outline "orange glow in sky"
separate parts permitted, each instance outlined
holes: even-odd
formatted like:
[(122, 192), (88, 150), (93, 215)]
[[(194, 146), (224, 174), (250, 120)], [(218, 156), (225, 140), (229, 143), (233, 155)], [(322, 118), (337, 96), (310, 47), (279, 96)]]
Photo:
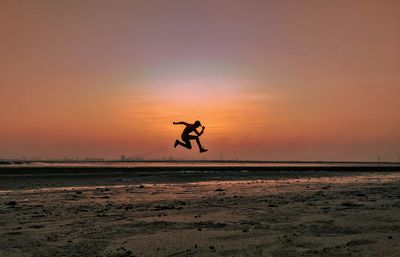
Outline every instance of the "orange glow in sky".
[[(219, 159), (221, 151), (225, 159), (275, 160), (347, 160), (376, 161), (378, 155), (385, 161), (400, 161), (400, 40), (400, 1), (394, 1), (223, 1), (164, 1), (4, 1), (0, 2), (0, 158), (40, 157), (44, 158), (93, 157), (118, 158), (122, 155), (154, 158)], [(173, 144), (184, 126), (172, 126), (173, 121), (193, 122), (199, 119), (207, 127), (201, 140), (210, 152), (200, 155), (196, 150), (174, 149)]]

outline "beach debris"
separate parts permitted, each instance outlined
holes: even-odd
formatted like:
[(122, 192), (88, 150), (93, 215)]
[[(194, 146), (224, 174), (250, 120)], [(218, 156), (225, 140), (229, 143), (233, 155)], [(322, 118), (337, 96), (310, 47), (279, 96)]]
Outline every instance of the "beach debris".
[(343, 205), (341, 206), (348, 207), (356, 207), (365, 206), (362, 204), (358, 204), (349, 202), (345, 202), (341, 204)]
[(134, 205), (132, 204), (128, 204), (124, 206), (124, 209), (127, 211), (131, 209), (134, 209)]
[(135, 257), (135, 256), (132, 252), (131, 250), (127, 250), (126, 248), (122, 247), (119, 248), (115, 251), (117, 252), (112, 253), (108, 253), (104, 256), (109, 257)]
[(349, 241), (347, 244), (346, 242), (346, 246), (355, 246), (366, 245), (373, 244), (377, 241), (366, 239), (361, 239), (359, 240), (355, 240)]
[(226, 190), (219, 188), (218, 188), (214, 190), (217, 192), (221, 192)]
[(56, 235), (49, 235), (49, 237), (48, 235), (46, 239), (47, 241), (48, 242), (54, 242), (58, 241), (58, 236)]
[(39, 224), (37, 225), (33, 225), (29, 227), (36, 229), (44, 228), (46, 226)]
[(46, 217), (46, 215), (42, 214), (35, 214), (30, 216), (33, 218), (39, 218)]
[(64, 194), (64, 199), (69, 201), (74, 200), (78, 200), (76, 199), (80, 198), (80, 196), (75, 194), (66, 194), (65, 196)]
[(6, 202), (5, 205), (7, 205), (13, 207), (17, 205), (17, 202), (15, 201), (8, 201), (10, 202)]
[(183, 201), (179, 200), (175, 202), (177, 205), (187, 205), (187, 203)]
[(130, 182), (133, 180), (131, 179), (122, 179), (120, 178), (115, 180), (118, 182)]
[(152, 210), (156, 211), (165, 210), (169, 210), (176, 209), (176, 206), (172, 204), (168, 204), (166, 205), (160, 205), (154, 206), (156, 207)]

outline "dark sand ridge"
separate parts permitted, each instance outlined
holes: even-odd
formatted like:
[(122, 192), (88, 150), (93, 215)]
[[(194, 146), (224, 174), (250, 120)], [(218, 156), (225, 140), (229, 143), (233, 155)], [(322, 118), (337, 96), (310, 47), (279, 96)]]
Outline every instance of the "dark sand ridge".
[[(48, 175), (53, 171), (43, 170), (43, 175), (23, 177), (21, 171), (9, 170), (0, 172), (1, 189), (0, 198), (0, 256), (100, 256), (104, 257), (133, 256), (399, 256), (400, 248), (400, 173), (384, 171), (379, 172), (335, 171), (263, 171), (241, 170), (233, 171), (233, 180), (227, 180), (229, 171), (198, 173), (191, 171), (170, 175), (176, 183), (166, 181), (169, 176), (161, 171), (147, 180), (128, 171), (128, 177), (112, 176), (115, 170), (103, 177), (90, 170), (89, 175), (76, 174), (69, 176), (67, 171)], [(17, 184), (6, 186), (11, 180)]]

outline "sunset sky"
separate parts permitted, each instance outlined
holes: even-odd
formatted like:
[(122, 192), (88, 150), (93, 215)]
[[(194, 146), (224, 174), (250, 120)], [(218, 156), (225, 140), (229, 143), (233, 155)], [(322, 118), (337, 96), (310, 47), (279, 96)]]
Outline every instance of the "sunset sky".
[[(190, 159), (219, 158), (222, 151), (224, 159), (281, 160), (347, 160), (376, 161), (379, 154), (382, 161), (400, 161), (400, 1), (354, 1), (284, 1), (236, 1), (232, 0), (172, 1), (80, 1), (2, 0), (0, 6), (0, 158), (32, 158), (95, 157), (118, 158), (122, 155), (150, 158), (172, 157)], [(207, 127), (201, 140), (209, 152), (200, 155), (197, 150), (174, 149), (173, 144), (184, 126), (172, 126), (173, 121), (193, 122), (198, 119)]]

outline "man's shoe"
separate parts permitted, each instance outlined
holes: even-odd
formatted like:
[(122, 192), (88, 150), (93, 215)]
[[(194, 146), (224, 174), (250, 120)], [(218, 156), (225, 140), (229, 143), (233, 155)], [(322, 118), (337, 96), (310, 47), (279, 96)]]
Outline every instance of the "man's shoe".
[(205, 148), (201, 149), (200, 148), (200, 153), (207, 152), (209, 150), (207, 149), (203, 149)]
[(174, 148), (175, 148), (179, 145), (179, 141), (177, 139), (174, 144)]

